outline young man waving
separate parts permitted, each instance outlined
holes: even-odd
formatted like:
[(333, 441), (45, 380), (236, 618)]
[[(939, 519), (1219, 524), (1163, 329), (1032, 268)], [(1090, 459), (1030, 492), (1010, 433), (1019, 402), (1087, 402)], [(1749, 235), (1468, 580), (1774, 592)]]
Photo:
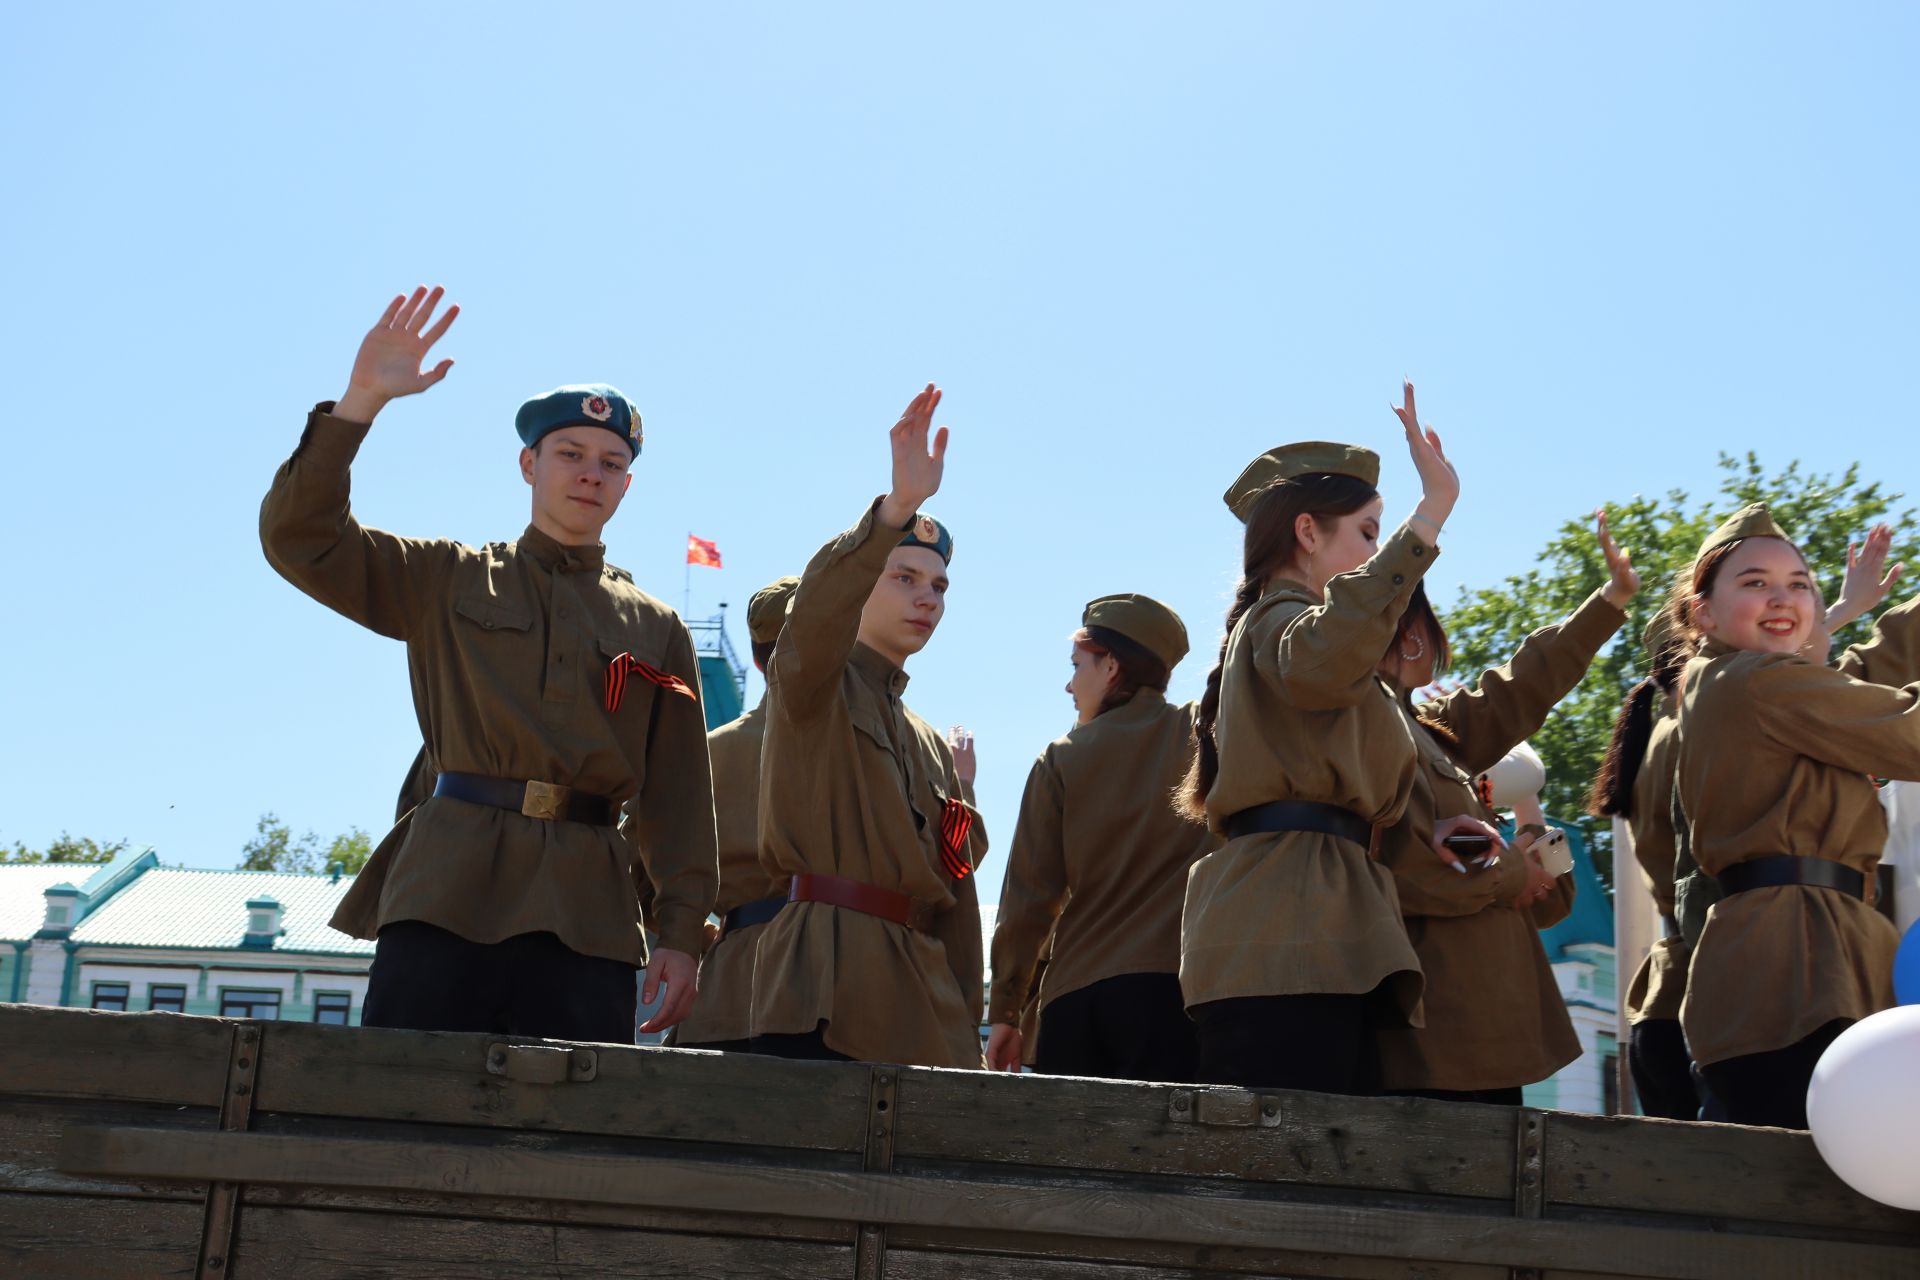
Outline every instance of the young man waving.
[[(696, 658), (683, 622), (604, 559), (601, 532), (623, 499), (642, 443), (641, 418), (625, 395), (606, 385), (563, 387), (525, 402), (517, 417), (520, 475), (531, 491), (532, 521), (517, 541), (478, 546), (400, 537), (359, 524), (349, 507), (349, 468), (374, 419), (391, 400), (426, 390), (448, 374), (451, 359), (422, 372), (424, 358), (459, 313), (453, 306), (428, 327), (444, 293), (439, 287), (395, 298), (361, 344), (345, 395), (317, 406), (261, 507), (261, 538), (269, 563), (303, 591), (344, 616), (407, 645), (415, 710), (437, 775), (432, 795), (395, 825), (336, 912), (333, 927), (378, 942), (362, 1019), (365, 1025), (506, 1033), (631, 1043), (637, 967), (648, 966), (648, 1001), (663, 982), (668, 998), (644, 1030), (671, 1027), (691, 1009), (703, 926), (716, 889), (714, 817)], [(613, 825), (627, 803), (652, 885), (660, 945), (648, 964), (633, 870), (635, 854)]]

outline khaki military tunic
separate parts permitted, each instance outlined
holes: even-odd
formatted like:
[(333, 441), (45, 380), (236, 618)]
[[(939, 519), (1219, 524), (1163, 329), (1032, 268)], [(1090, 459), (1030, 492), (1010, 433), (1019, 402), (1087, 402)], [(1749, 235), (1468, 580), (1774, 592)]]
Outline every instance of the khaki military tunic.
[[(713, 774), (720, 885), (714, 909), (724, 920), (726, 913), (749, 902), (787, 895), (787, 880), (767, 875), (758, 857), (760, 765), (766, 718), (765, 698), (753, 709), (708, 734), (708, 748)], [(669, 1044), (696, 1044), (744, 1040), (750, 1036), (754, 957), (764, 923), (726, 931), (709, 949), (700, 964), (698, 1000), (693, 1012), (669, 1035)]]
[[(1634, 790), (1632, 815), (1629, 821), (1635, 856), (1662, 918), (1676, 917), (1675, 886), (1676, 841), (1672, 805), (1677, 748), (1677, 698), (1666, 694), (1651, 731)], [(1690, 954), (1685, 939), (1677, 934), (1656, 940), (1630, 980), (1625, 1001), (1631, 1024), (1653, 1019), (1677, 1020), (1685, 993)]]
[(1216, 840), (1204, 826), (1179, 814), (1171, 799), (1192, 763), (1195, 703), (1170, 706), (1158, 690), (1140, 689), (1132, 698), (1049, 744), (1030, 771), (1003, 884), (993, 943), (994, 988), (989, 1021), (1018, 1024), (1050, 931), (1055, 931), (1052, 956), (1039, 991), (1040, 1005), (1099, 981), (1126, 974), (1179, 972), (1180, 920), (1188, 869)]
[[(769, 875), (780, 880), (799, 873), (834, 874), (907, 895), (938, 913), (932, 930), (917, 930), (865, 913), (821, 903), (792, 903), (761, 931), (754, 972), (753, 1034), (805, 1034), (823, 1023), (826, 1046), (856, 1059), (977, 1069), (982, 1063), (978, 1029), (984, 996), (984, 960), (974, 876), (956, 881), (943, 867), (938, 844), (945, 801), (966, 798), (949, 749), (941, 736), (900, 702), (908, 676), (857, 638), (861, 610), (904, 531), (880, 526), (876, 503), (858, 523), (817, 552), (802, 577), (768, 670), (767, 714), (761, 773), (760, 860)], [(976, 819), (967, 856), (976, 866), (985, 849), (984, 826)]]
[(1435, 854), (1430, 841), (1440, 820), (1461, 814), (1498, 821), (1479, 793), (1474, 780), (1541, 727), (1552, 708), (1580, 682), (1598, 651), (1627, 619), (1596, 592), (1562, 623), (1536, 631), (1524, 641), (1508, 665), (1486, 673), (1474, 684), (1413, 708), (1399, 703), (1422, 759), (1401, 821), (1380, 835), (1379, 859), (1393, 871), (1407, 930), (1426, 978), (1424, 1028), (1383, 1028), (1378, 1035), (1382, 1083), (1386, 1089), (1480, 1090), (1539, 1082), (1579, 1056), (1581, 1048), (1538, 933), (1537, 908), (1551, 905), (1558, 920), (1571, 908), (1572, 877), (1559, 877), (1554, 896), (1524, 911), (1510, 905), (1527, 882), (1526, 858), (1510, 854), (1486, 869), (1461, 875)]
[[(1403, 524), (1360, 569), (1331, 579), (1323, 603), (1301, 584), (1276, 579), (1235, 624), (1225, 654), (1216, 732), (1220, 771), (1205, 801), (1208, 824), (1218, 834), (1234, 813), (1271, 801), (1294, 800), (1335, 804), (1378, 826), (1400, 819), (1421, 763), (1395, 694), (1375, 674), (1414, 588), (1437, 552)], [(1401, 1015), (1418, 1023), (1421, 978), (1418, 960), (1406, 935), (1391, 874), (1359, 846), (1333, 835), (1299, 831), (1240, 836), (1201, 858), (1189, 874), (1182, 928), (1181, 983), (1188, 1007), (1229, 998), (1310, 993), (1362, 994), (1387, 981)]]
[[(1830, 859), (1860, 871), (1872, 886), (1888, 830), (1870, 775), (1920, 778), (1920, 683), (1898, 688), (1853, 676), (1891, 679), (1914, 654), (1915, 606), (1912, 602), (1883, 616), (1872, 641), (1843, 655), (1837, 671), (1795, 656), (1738, 650), (1714, 641), (1688, 665), (1679, 726), (1677, 791), (1691, 825), (1691, 853), (1702, 869), (1715, 875), (1748, 858), (1782, 854)], [(1711, 907), (1693, 956), (1680, 1020), (1696, 1061), (1707, 1064), (1790, 1046), (1833, 1019), (1860, 1019), (1892, 1005), (1891, 967), (1899, 939), (1895, 927), (1864, 900), (1820, 887), (1779, 886), (1726, 895)]]
[[(327, 607), (407, 646), (413, 696), (427, 752), (440, 770), (558, 783), (632, 807), (656, 886), (660, 945), (697, 955), (716, 884), (713, 812), (700, 702), (633, 678), (616, 713), (603, 705), (611, 659), (626, 652), (699, 688), (698, 666), (687, 630), (672, 610), (636, 588), (626, 573), (603, 562), (601, 547), (567, 547), (529, 526), (518, 542), (472, 547), (451, 541), (404, 538), (359, 524), (349, 507), (349, 467), (369, 427), (333, 418), (324, 403), (311, 415), (299, 445), (278, 473), (261, 509), (261, 539), (268, 559), (283, 576)], [(395, 920), (422, 920), (483, 944), (530, 932), (551, 931), (574, 951), (642, 966), (647, 960), (628, 845), (611, 826), (540, 820), (495, 807), (433, 795), (404, 816), (378, 848), (333, 916), (332, 927), (365, 939)]]

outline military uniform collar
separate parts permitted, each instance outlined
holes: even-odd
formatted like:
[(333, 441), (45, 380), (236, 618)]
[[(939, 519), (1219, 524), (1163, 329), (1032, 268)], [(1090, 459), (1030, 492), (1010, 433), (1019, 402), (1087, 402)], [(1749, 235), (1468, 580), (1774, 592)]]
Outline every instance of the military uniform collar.
[(571, 546), (560, 543), (530, 523), (517, 545), (545, 568), (558, 572), (587, 572), (598, 573), (604, 566), (604, 546), (599, 544), (588, 546)]
[(908, 675), (880, 653), (862, 642), (856, 641), (851, 654), (851, 664), (880, 686), (897, 696), (903, 692), (909, 681)]
[(1103, 714), (1107, 716), (1125, 716), (1129, 718), (1142, 718), (1158, 711), (1166, 704), (1162, 691), (1141, 686), (1124, 703)]
[(1706, 637), (1697, 655), (1711, 660), (1739, 652), (1738, 647), (1714, 637)]
[(1261, 592), (1261, 600), (1285, 594), (1313, 604), (1322, 603), (1322, 597), (1306, 584), (1284, 576), (1276, 575), (1268, 580)]

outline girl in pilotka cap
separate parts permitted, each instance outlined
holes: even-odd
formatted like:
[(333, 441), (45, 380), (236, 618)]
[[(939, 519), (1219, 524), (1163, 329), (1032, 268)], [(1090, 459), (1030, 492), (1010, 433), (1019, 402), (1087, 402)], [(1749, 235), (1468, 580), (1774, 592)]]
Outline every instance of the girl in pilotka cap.
[[(1374, 992), (1385, 998), (1394, 1020), (1418, 1019), (1422, 972), (1402, 925), (1392, 877), (1371, 855), (1373, 829), (1399, 820), (1421, 761), (1395, 693), (1375, 672), (1419, 581), (1437, 555), (1436, 541), (1460, 487), (1436, 434), (1419, 426), (1410, 384), (1399, 417), (1425, 492), (1409, 519), (1382, 541), (1377, 455), (1357, 446), (1317, 443), (1286, 445), (1255, 458), (1225, 495), (1228, 506), (1246, 525), (1242, 578), (1227, 620), (1227, 634), (1196, 719), (1196, 760), (1183, 792), (1184, 803), (1227, 842), (1198, 862), (1190, 874), (1183, 915), (1181, 983), (1200, 1041), (1199, 1079), (1208, 1082), (1351, 1093), (1367, 1091), (1372, 1075)], [(1487, 833), (1486, 824), (1465, 815), (1443, 815), (1434, 825), (1436, 840), (1461, 829)]]
[[(1420, 753), (1407, 807), (1400, 821), (1380, 834), (1379, 858), (1394, 874), (1406, 926), (1425, 975), (1425, 1026), (1380, 1030), (1380, 1086), (1389, 1092), (1518, 1106), (1523, 1086), (1545, 1078), (1580, 1055), (1579, 1043), (1536, 929), (1564, 917), (1571, 904), (1571, 880), (1549, 875), (1528, 849), (1546, 826), (1523, 824), (1512, 848), (1500, 855), (1436, 857), (1431, 833), (1442, 815), (1466, 813), (1489, 821), (1496, 816), (1476, 780), (1542, 725), (1552, 708), (1582, 680), (1594, 657), (1627, 620), (1623, 610), (1641, 584), (1628, 555), (1615, 545), (1601, 514), (1597, 537), (1611, 577), (1565, 619), (1528, 635), (1509, 663), (1447, 693), (1415, 703), (1414, 693), (1429, 685), (1450, 656), (1446, 635), (1422, 588), (1416, 592), (1377, 670), (1401, 694), (1396, 703)], [(1558, 910), (1542, 921), (1536, 908), (1552, 898)]]
[(1891, 973), (1898, 933), (1869, 903), (1888, 827), (1871, 778), (1920, 776), (1920, 597), (1883, 614), (1870, 638), (1827, 667), (1828, 633), (1816, 586), (1803, 556), (1762, 504), (1752, 504), (1710, 534), (1670, 605), (1675, 621), (1699, 646), (1684, 674), (1678, 735), (1676, 787), (1693, 858), (1721, 889), (1694, 949), (1680, 1022), (1708, 1084), (1734, 1122), (1805, 1128), (1807, 1086), (1822, 1051), (1852, 1022), (1892, 1005)]
[(1197, 1047), (1178, 984), (1181, 903), (1189, 866), (1215, 842), (1205, 827), (1172, 809), (1167, 798), (1190, 769), (1195, 703), (1170, 706), (1163, 695), (1172, 670), (1189, 650), (1186, 629), (1172, 609), (1144, 595), (1104, 596), (1087, 604), (1070, 650), (1073, 674), (1066, 688), (1076, 707), (1078, 726), (1045, 748), (1029, 774), (1002, 892), (993, 945), (988, 1062), (995, 1070), (1018, 1070), (1024, 1057), (1023, 1009), (1050, 938), (1051, 955), (1038, 996), (1043, 1033), (1035, 1065), (1042, 1073), (1162, 1081), (1191, 1081)]

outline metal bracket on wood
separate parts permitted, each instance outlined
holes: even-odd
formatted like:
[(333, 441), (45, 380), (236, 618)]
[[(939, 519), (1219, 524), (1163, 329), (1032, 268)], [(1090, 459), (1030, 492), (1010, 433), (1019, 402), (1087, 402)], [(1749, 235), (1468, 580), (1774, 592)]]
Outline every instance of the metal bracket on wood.
[(1283, 1119), (1282, 1099), (1239, 1088), (1213, 1087), (1198, 1089), (1175, 1089), (1169, 1097), (1168, 1114), (1172, 1123), (1191, 1124), (1212, 1127), (1279, 1127)]
[[(219, 1128), (224, 1131), (246, 1131), (250, 1125), (262, 1031), (257, 1024), (244, 1023), (234, 1028), (226, 1086), (221, 1105)], [(235, 1215), (240, 1184), (232, 1182), (211, 1182), (208, 1187), (197, 1275), (198, 1280), (225, 1280), (228, 1274), (234, 1235)]]
[[(1537, 1109), (1522, 1107), (1516, 1111), (1514, 1175), (1514, 1215), (1522, 1218), (1539, 1219), (1543, 1214), (1545, 1198), (1544, 1165), (1544, 1141), (1545, 1113)], [(1538, 1268), (1516, 1267), (1508, 1269), (1510, 1280), (1541, 1280), (1542, 1273)]]
[[(874, 1067), (871, 1072), (868, 1119), (862, 1168), (868, 1172), (887, 1172), (891, 1169), (897, 1112), (897, 1073), (892, 1067)], [(855, 1256), (855, 1280), (880, 1280), (884, 1275), (886, 1238), (884, 1227), (863, 1223), (858, 1229)]]
[(586, 1083), (597, 1079), (597, 1053), (589, 1049), (558, 1046), (519, 1045), (496, 1042), (488, 1046), (485, 1065), (488, 1073), (527, 1083), (556, 1084), (565, 1082)]

